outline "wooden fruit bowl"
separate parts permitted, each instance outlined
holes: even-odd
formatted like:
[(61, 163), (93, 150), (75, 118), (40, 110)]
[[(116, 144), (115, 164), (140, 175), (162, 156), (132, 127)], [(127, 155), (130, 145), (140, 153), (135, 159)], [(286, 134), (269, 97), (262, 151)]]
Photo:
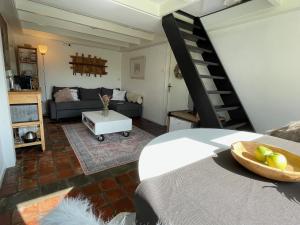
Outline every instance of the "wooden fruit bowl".
[[(234, 158), (243, 166), (249, 170), (261, 176), (274, 180), (278, 181), (291, 182), (300, 182), (300, 157), (290, 152), (283, 149), (277, 147), (255, 142), (238, 142), (231, 145), (231, 153)], [(284, 155), (287, 159), (288, 164), (286, 169), (283, 171), (279, 169), (273, 168), (261, 163), (255, 159), (255, 152), (256, 148), (261, 145), (270, 148), (272, 151), (280, 153)]]

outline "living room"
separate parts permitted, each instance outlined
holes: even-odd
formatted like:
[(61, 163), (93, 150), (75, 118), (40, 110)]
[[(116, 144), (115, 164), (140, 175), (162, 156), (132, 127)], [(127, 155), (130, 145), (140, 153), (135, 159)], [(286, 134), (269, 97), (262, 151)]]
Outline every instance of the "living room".
[[(275, 185), (271, 192), (247, 195), (253, 204), (262, 204), (256, 210), (247, 205), (232, 204), (237, 208), (246, 207), (253, 214), (238, 221), (238, 215), (229, 207), (227, 212), (214, 208), (219, 217), (226, 213), (236, 219), (230, 224), (268, 224), (252, 215), (265, 205), (274, 204), (275, 200), (283, 203), (275, 209), (294, 208), (283, 213), (286, 217), (299, 211), (298, 183), (286, 183), (270, 182), (245, 171), (232, 160), (236, 160), (245, 167), (237, 158), (222, 154), (223, 150), (233, 149), (237, 141), (259, 142), (286, 156), (289, 163), (285, 171), (274, 171), (289, 174), (290, 170), (298, 175), (299, 136), (297, 132), (300, 108), (297, 104), (299, 64), (297, 58), (299, 33), (298, 22), (299, 3), (295, 1), (274, 0), (230, 1), (226, 0), (156, 1), (148, 0), (142, 3), (119, 0), (108, 0), (100, 3), (90, 0), (84, 3), (65, 0), (60, 2), (25, 0), (11, 0), (0, 3), (2, 45), (4, 54), (1, 62), (0, 99), (4, 106), (0, 116), (1, 129), (0, 134), (0, 224), (68, 224), (63, 215), (71, 216), (79, 224), (101, 224), (114, 218), (109, 224), (117, 224), (123, 220), (129, 225), (138, 224), (156, 224), (159, 220), (164, 224), (227, 224), (227, 216), (221, 222), (214, 217), (210, 220), (205, 213), (191, 214), (185, 201), (195, 195), (195, 211), (211, 206), (217, 198), (206, 198), (214, 192), (228, 207), (232, 202), (230, 198), (219, 196), (213, 187), (226, 176), (220, 193), (226, 192), (235, 180), (234, 189), (243, 184), (253, 185), (259, 193), (262, 186)], [(208, 187), (198, 192), (192, 184), (194, 179), (203, 180), (196, 185)], [(273, 225), (282, 223), (283, 218), (274, 218), (268, 222)], [(245, 180), (230, 176), (231, 172), (241, 175)], [(294, 225), (294, 219), (286, 219), (285, 224)], [(253, 199), (268, 197), (267, 203)], [(209, 175), (195, 173), (194, 171), (206, 171)], [(202, 39), (211, 44), (203, 47)], [(172, 219), (174, 209), (180, 212)], [(243, 187), (240, 194), (250, 191)], [(281, 199), (277, 192), (287, 197)], [(221, 128), (217, 132), (209, 128)], [(197, 200), (205, 198), (201, 205)], [(290, 198), (297, 204), (286, 201)], [(243, 148), (250, 148), (245, 142)], [(295, 154), (291, 156), (284, 149)]]

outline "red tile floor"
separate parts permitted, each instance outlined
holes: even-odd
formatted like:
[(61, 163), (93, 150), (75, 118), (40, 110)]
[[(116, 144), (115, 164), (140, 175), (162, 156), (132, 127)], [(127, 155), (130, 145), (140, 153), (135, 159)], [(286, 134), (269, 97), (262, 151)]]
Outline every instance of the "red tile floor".
[[(17, 166), (7, 169), (0, 192), (0, 225), (19, 225), (24, 224), (31, 225), (38, 224), (39, 219), (53, 209), (63, 198), (80, 196), (90, 199), (93, 205), (95, 213), (106, 220), (121, 212), (134, 212), (133, 194), (139, 182), (137, 171), (137, 163), (132, 163), (97, 173), (88, 176), (84, 175), (79, 163), (60, 125), (68, 123), (73, 123), (76, 121), (52, 122), (45, 118), (46, 146), (46, 151), (42, 153), (39, 147), (32, 147), (17, 150)], [(166, 128), (143, 119), (134, 119), (133, 124), (156, 136), (164, 133)]]

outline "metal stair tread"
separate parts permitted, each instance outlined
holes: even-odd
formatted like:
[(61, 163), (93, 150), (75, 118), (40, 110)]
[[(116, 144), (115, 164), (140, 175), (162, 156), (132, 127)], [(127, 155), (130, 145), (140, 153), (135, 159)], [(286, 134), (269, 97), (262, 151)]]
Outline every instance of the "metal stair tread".
[(196, 64), (206, 65), (215, 66), (219, 66), (219, 64), (215, 62), (204, 61), (202, 60), (193, 59), (193, 62)]
[(201, 30), (202, 28), (200, 26), (190, 23), (187, 22), (179, 19), (177, 18), (175, 18), (176, 21), (178, 26), (183, 29), (189, 30), (192, 31), (195, 29), (199, 29)]
[(223, 111), (227, 111), (236, 110), (240, 108), (240, 106), (232, 106), (218, 105), (220, 106), (215, 106), (215, 110), (218, 112)]
[(195, 19), (196, 17), (181, 10), (179, 10), (175, 12), (183, 16), (187, 17), (191, 19)]
[(213, 91), (207, 91), (208, 94), (231, 94), (234, 92), (230, 91), (221, 91), (215, 90)]
[(246, 125), (250, 123), (246, 122), (238, 122), (230, 120), (231, 121), (229, 121), (222, 123), (223, 128), (230, 129), (237, 129)]
[(201, 75), (200, 73), (199, 77), (201, 78), (214, 79), (226, 79), (226, 77), (221, 76), (207, 75)]
[(202, 37), (192, 34), (182, 31), (181, 30), (181, 34), (184, 39), (192, 41), (196, 41), (195, 42), (199, 40), (206, 41), (207, 39), (203, 37)]
[(208, 49), (195, 46), (190, 45), (186, 45), (189, 50), (193, 52), (200, 52), (198, 53), (206, 52), (211, 53), (214, 51), (209, 49)]

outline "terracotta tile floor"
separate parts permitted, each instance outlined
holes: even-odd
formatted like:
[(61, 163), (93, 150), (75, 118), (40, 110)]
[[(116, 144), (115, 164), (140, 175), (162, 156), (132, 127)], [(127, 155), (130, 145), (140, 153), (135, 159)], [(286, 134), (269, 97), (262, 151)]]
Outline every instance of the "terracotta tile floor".
[[(80, 196), (88, 198), (93, 204), (96, 213), (106, 220), (123, 211), (134, 212), (133, 195), (135, 190), (139, 182), (137, 172), (137, 163), (132, 163), (87, 176), (84, 175), (79, 163), (60, 126), (67, 123), (79, 122), (76, 120), (66, 121), (58, 123), (45, 119), (46, 145), (46, 151), (42, 153), (39, 147), (32, 147), (17, 150), (17, 167), (9, 168), (6, 172), (0, 192), (0, 225), (19, 225), (24, 224), (31, 225), (38, 224), (39, 219), (50, 211), (66, 196), (73, 197)], [(156, 136), (164, 133), (167, 128), (143, 119), (134, 119), (133, 124)]]

